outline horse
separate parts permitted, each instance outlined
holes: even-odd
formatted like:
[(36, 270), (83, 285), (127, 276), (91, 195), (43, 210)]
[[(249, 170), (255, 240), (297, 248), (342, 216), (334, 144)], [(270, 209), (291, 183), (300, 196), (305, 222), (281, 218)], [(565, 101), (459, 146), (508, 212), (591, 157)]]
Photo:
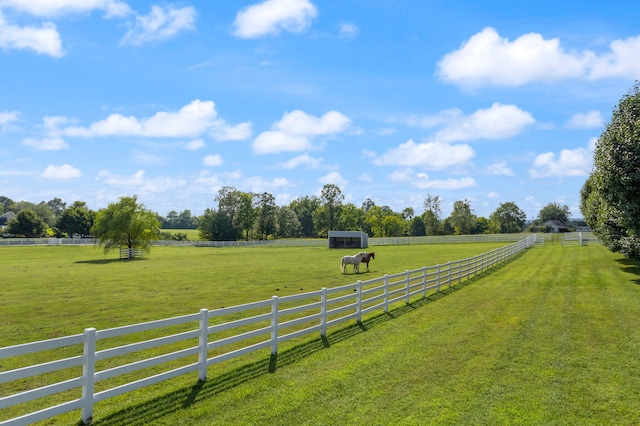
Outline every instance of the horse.
[(373, 252), (366, 254), (361, 261), (362, 263), (366, 263), (366, 267), (367, 273), (369, 270), (369, 263), (371, 259), (375, 259), (375, 253)]
[(348, 273), (348, 265), (353, 265), (353, 271), (355, 274), (356, 270), (359, 274), (359, 265), (364, 257), (366, 256), (366, 252), (361, 252), (357, 254), (352, 256), (346, 256), (342, 257), (340, 267), (342, 273)]

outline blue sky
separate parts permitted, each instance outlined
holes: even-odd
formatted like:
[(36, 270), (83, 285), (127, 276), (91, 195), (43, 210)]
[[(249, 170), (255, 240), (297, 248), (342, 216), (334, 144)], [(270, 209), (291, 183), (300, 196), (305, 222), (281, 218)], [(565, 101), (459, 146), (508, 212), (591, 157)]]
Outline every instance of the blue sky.
[(281, 206), (302, 195), (318, 195), (324, 184), (338, 184), (348, 201), (359, 207), (366, 198), (399, 212), (410, 206), (420, 215), (427, 194), (440, 196), (445, 218), (456, 200), (468, 200), (476, 215), (488, 217), (501, 203), (513, 201), (532, 219), (551, 201), (569, 206), (573, 217), (579, 217), (579, 191), (591, 169), (594, 144), (619, 100), (640, 76), (640, 11), (635, 2), (402, 1), (267, 0), (255, 1), (0, 0), (0, 194), (18, 201), (40, 202), (59, 197), (69, 204), (81, 199), (96, 211), (124, 195), (137, 195), (145, 206), (161, 214), (188, 209), (197, 215), (215, 206), (214, 197), (222, 186), (232, 186), (244, 192), (271, 192)]

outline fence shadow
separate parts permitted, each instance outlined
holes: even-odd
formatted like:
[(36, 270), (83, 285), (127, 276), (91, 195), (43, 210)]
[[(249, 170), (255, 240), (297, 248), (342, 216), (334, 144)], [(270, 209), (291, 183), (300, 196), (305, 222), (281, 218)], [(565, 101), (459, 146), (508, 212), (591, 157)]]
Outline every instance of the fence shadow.
[[(394, 319), (408, 314), (437, 301), (472, 284), (523, 255), (522, 251), (499, 265), (425, 297), (368, 318), (349, 326), (327, 333), (326, 337), (319, 337), (267, 357), (256, 362), (247, 364), (233, 370), (214, 376), (209, 376), (205, 382), (199, 381), (195, 384), (121, 410), (96, 419), (92, 423), (93, 425), (112, 426), (125, 424), (129, 426), (145, 426), (161, 419), (171, 413), (188, 408), (200, 401), (208, 399), (248, 381), (274, 372), (279, 368), (295, 363), (335, 344), (353, 337)], [(81, 421), (77, 426), (84, 425)]]

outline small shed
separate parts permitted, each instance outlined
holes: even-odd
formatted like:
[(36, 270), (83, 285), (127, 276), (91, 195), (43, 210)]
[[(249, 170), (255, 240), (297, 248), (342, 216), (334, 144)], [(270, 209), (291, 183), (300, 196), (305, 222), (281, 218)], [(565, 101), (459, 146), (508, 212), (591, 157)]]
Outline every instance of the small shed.
[(328, 238), (328, 248), (368, 248), (368, 236), (366, 233), (359, 231), (329, 231)]
[(558, 220), (549, 220), (545, 222), (544, 221), (543, 226), (546, 228), (550, 230), (550, 232), (554, 233), (569, 232), (569, 229), (566, 224)]

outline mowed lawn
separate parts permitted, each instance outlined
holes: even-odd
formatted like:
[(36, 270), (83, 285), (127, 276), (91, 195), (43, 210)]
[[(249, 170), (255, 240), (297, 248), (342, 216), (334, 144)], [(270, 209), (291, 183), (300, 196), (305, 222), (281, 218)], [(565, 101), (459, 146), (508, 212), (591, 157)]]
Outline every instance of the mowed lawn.
[[(263, 353), (232, 369), (215, 366), (205, 383), (195, 383), (195, 376), (180, 378), (96, 407), (94, 425), (192, 424), (197, 425), (308, 425), (341, 424), (393, 425), (456, 424), (639, 424), (640, 414), (640, 264), (610, 253), (603, 246), (567, 247), (550, 246), (531, 249), (507, 265), (445, 291), (384, 314), (365, 318), (362, 324), (331, 330), (326, 340), (316, 338), (281, 351), (275, 359)], [(169, 255), (174, 249), (154, 250), (146, 260), (130, 262), (111, 261), (100, 254), (84, 258), (87, 248), (64, 248), (66, 261), (37, 263), (38, 248), (24, 248), (23, 256), (14, 258), (13, 278), (34, 276), (26, 286), (36, 293), (49, 291), (58, 306), (46, 306), (46, 295), (27, 296), (16, 287), (20, 282), (2, 283), (2, 291), (14, 295), (0, 302), (4, 317), (12, 324), (0, 331), (5, 346), (8, 333), (21, 332), (19, 303), (26, 318), (33, 309), (46, 309), (46, 316), (25, 322), (40, 328), (31, 335), (47, 338), (63, 329), (65, 334), (79, 332), (92, 321), (114, 326), (145, 320), (142, 307), (159, 305), (164, 317), (266, 298), (277, 293), (292, 293), (343, 284), (426, 265), (441, 263), (492, 250), (491, 244), (377, 247), (370, 274), (341, 276), (335, 252), (322, 248), (194, 249), (193, 264), (180, 255)], [(83, 297), (64, 287), (66, 281), (58, 278), (46, 282), (44, 269), (79, 267), (99, 291), (95, 297)], [(314, 253), (315, 263), (285, 264), (296, 271), (293, 279), (276, 281), (280, 266), (271, 264), (284, 253), (279, 250)], [(212, 266), (214, 273), (194, 286), (187, 277), (207, 274), (201, 269), (194, 273), (201, 251), (211, 257), (211, 264), (224, 265), (225, 273)], [(244, 268), (261, 270), (255, 278), (233, 286)], [(54, 424), (69, 424), (80, 417), (76, 412), (50, 421)], [(5, 260), (8, 252), (0, 250), (0, 266), (3, 272), (13, 264)], [(83, 312), (75, 303), (91, 301), (98, 305)], [(86, 289), (74, 272), (66, 280)], [(254, 263), (235, 261), (240, 252)], [(64, 324), (64, 313), (69, 310), (72, 325)], [(41, 259), (48, 259), (47, 251), (59, 248), (42, 248)], [(100, 304), (116, 312), (100, 314)], [(158, 282), (155, 296), (147, 286)], [(312, 281), (307, 275), (322, 275), (320, 281)], [(155, 269), (163, 270), (166, 278), (151, 272)], [(30, 341), (13, 335), (8, 340)], [(12, 256), (20, 250), (9, 249)]]

